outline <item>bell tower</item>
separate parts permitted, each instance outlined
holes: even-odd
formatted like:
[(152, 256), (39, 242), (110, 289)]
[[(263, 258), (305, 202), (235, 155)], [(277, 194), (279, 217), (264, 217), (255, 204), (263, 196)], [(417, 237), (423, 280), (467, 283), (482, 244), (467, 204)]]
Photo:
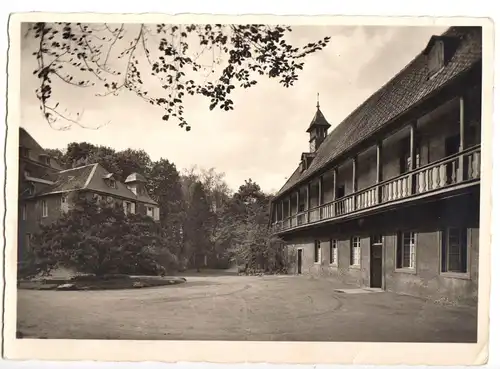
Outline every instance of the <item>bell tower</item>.
[(310, 134), (309, 141), (310, 152), (314, 154), (326, 137), (328, 133), (328, 128), (332, 126), (327, 122), (327, 121), (320, 109), (319, 98), (319, 92), (317, 98), (316, 112), (306, 132)]

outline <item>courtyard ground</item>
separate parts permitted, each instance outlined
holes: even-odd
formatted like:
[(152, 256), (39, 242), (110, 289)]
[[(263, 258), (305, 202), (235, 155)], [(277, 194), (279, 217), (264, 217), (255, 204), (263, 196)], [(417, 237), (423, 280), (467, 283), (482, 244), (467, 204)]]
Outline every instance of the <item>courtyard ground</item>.
[(187, 283), (179, 285), (132, 290), (94, 291), (52, 291), (18, 290), (18, 330), (27, 338), (99, 339), (226, 340), (331, 341), (413, 342), (476, 342), (476, 310), (468, 307), (441, 306), (418, 298), (385, 292), (354, 294), (335, 292), (340, 288), (352, 288), (330, 279), (314, 279), (304, 276), (252, 276), (214, 275), (198, 276), (187, 276)]

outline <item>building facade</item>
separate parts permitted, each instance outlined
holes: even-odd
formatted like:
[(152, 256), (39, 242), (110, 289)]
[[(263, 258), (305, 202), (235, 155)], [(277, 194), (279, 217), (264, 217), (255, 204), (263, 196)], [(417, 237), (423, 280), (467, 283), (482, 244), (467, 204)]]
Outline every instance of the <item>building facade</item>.
[(97, 200), (122, 205), (125, 213), (138, 213), (147, 215), (159, 222), (160, 218), (158, 203), (149, 196), (145, 187), (146, 181), (142, 175), (135, 173), (128, 176), (124, 183), (114, 179), (114, 175), (97, 163), (64, 170), (22, 127), (19, 133), (19, 166), (18, 241), (19, 259), (22, 260), (22, 253), (29, 248), (32, 237), (39, 231), (41, 225), (49, 224), (71, 209), (73, 205), (74, 194), (78, 193)]
[(430, 299), (472, 304), (477, 303), (479, 235), (479, 201), (480, 195), (482, 36), (481, 27), (453, 27), (441, 35), (432, 37), (424, 50), (399, 73), (369, 98), (328, 134), (329, 125), (318, 104), (316, 113), (308, 129), (311, 152), (302, 153), (298, 167), (272, 201), (271, 221), (274, 232), (286, 241), (291, 273), (335, 277), (347, 283), (363, 287), (373, 287)]

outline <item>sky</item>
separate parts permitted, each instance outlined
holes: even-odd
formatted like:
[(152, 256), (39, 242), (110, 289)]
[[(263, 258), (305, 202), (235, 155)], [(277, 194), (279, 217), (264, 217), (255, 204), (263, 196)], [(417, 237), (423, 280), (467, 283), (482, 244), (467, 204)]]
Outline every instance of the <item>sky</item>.
[(145, 150), (153, 160), (165, 158), (175, 163), (180, 172), (186, 168), (213, 168), (224, 173), (228, 184), (234, 191), (249, 177), (259, 184), (264, 191), (272, 193), (279, 190), (297, 167), (301, 153), (308, 150), (308, 135), (305, 131), (315, 113), (318, 93), (321, 110), (333, 128), (412, 60), (425, 47), (431, 36), (445, 31), (444, 27), (344, 26), (296, 26), (288, 37), (293, 45), (301, 46), (329, 35), (332, 39), (326, 48), (307, 57), (298, 81), (290, 88), (283, 87), (276, 80), (262, 79), (253, 88), (237, 90), (233, 93), (234, 110), (228, 112), (217, 109), (209, 110), (210, 101), (201, 96), (189, 97), (184, 101), (185, 117), (193, 128), (188, 132), (179, 127), (175, 120), (163, 121), (161, 110), (130, 94), (101, 97), (94, 91), (61, 84), (54, 92), (60, 104), (71, 114), (81, 113), (80, 123), (87, 127), (104, 126), (96, 130), (73, 125), (68, 131), (51, 128), (41, 115), (35, 92), (39, 82), (33, 72), (37, 61), (32, 55), (34, 39), (24, 38), (21, 47), (21, 124), (43, 147), (64, 149), (69, 143), (86, 141), (96, 145), (106, 145), (118, 150), (129, 148)]

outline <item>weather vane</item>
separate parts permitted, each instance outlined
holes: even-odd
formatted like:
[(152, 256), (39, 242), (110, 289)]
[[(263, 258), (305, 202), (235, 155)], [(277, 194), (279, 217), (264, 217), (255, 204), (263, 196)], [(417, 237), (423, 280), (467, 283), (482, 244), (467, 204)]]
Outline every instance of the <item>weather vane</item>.
[(319, 109), (320, 106), (319, 101), (319, 91), (317, 94), (317, 108)]

